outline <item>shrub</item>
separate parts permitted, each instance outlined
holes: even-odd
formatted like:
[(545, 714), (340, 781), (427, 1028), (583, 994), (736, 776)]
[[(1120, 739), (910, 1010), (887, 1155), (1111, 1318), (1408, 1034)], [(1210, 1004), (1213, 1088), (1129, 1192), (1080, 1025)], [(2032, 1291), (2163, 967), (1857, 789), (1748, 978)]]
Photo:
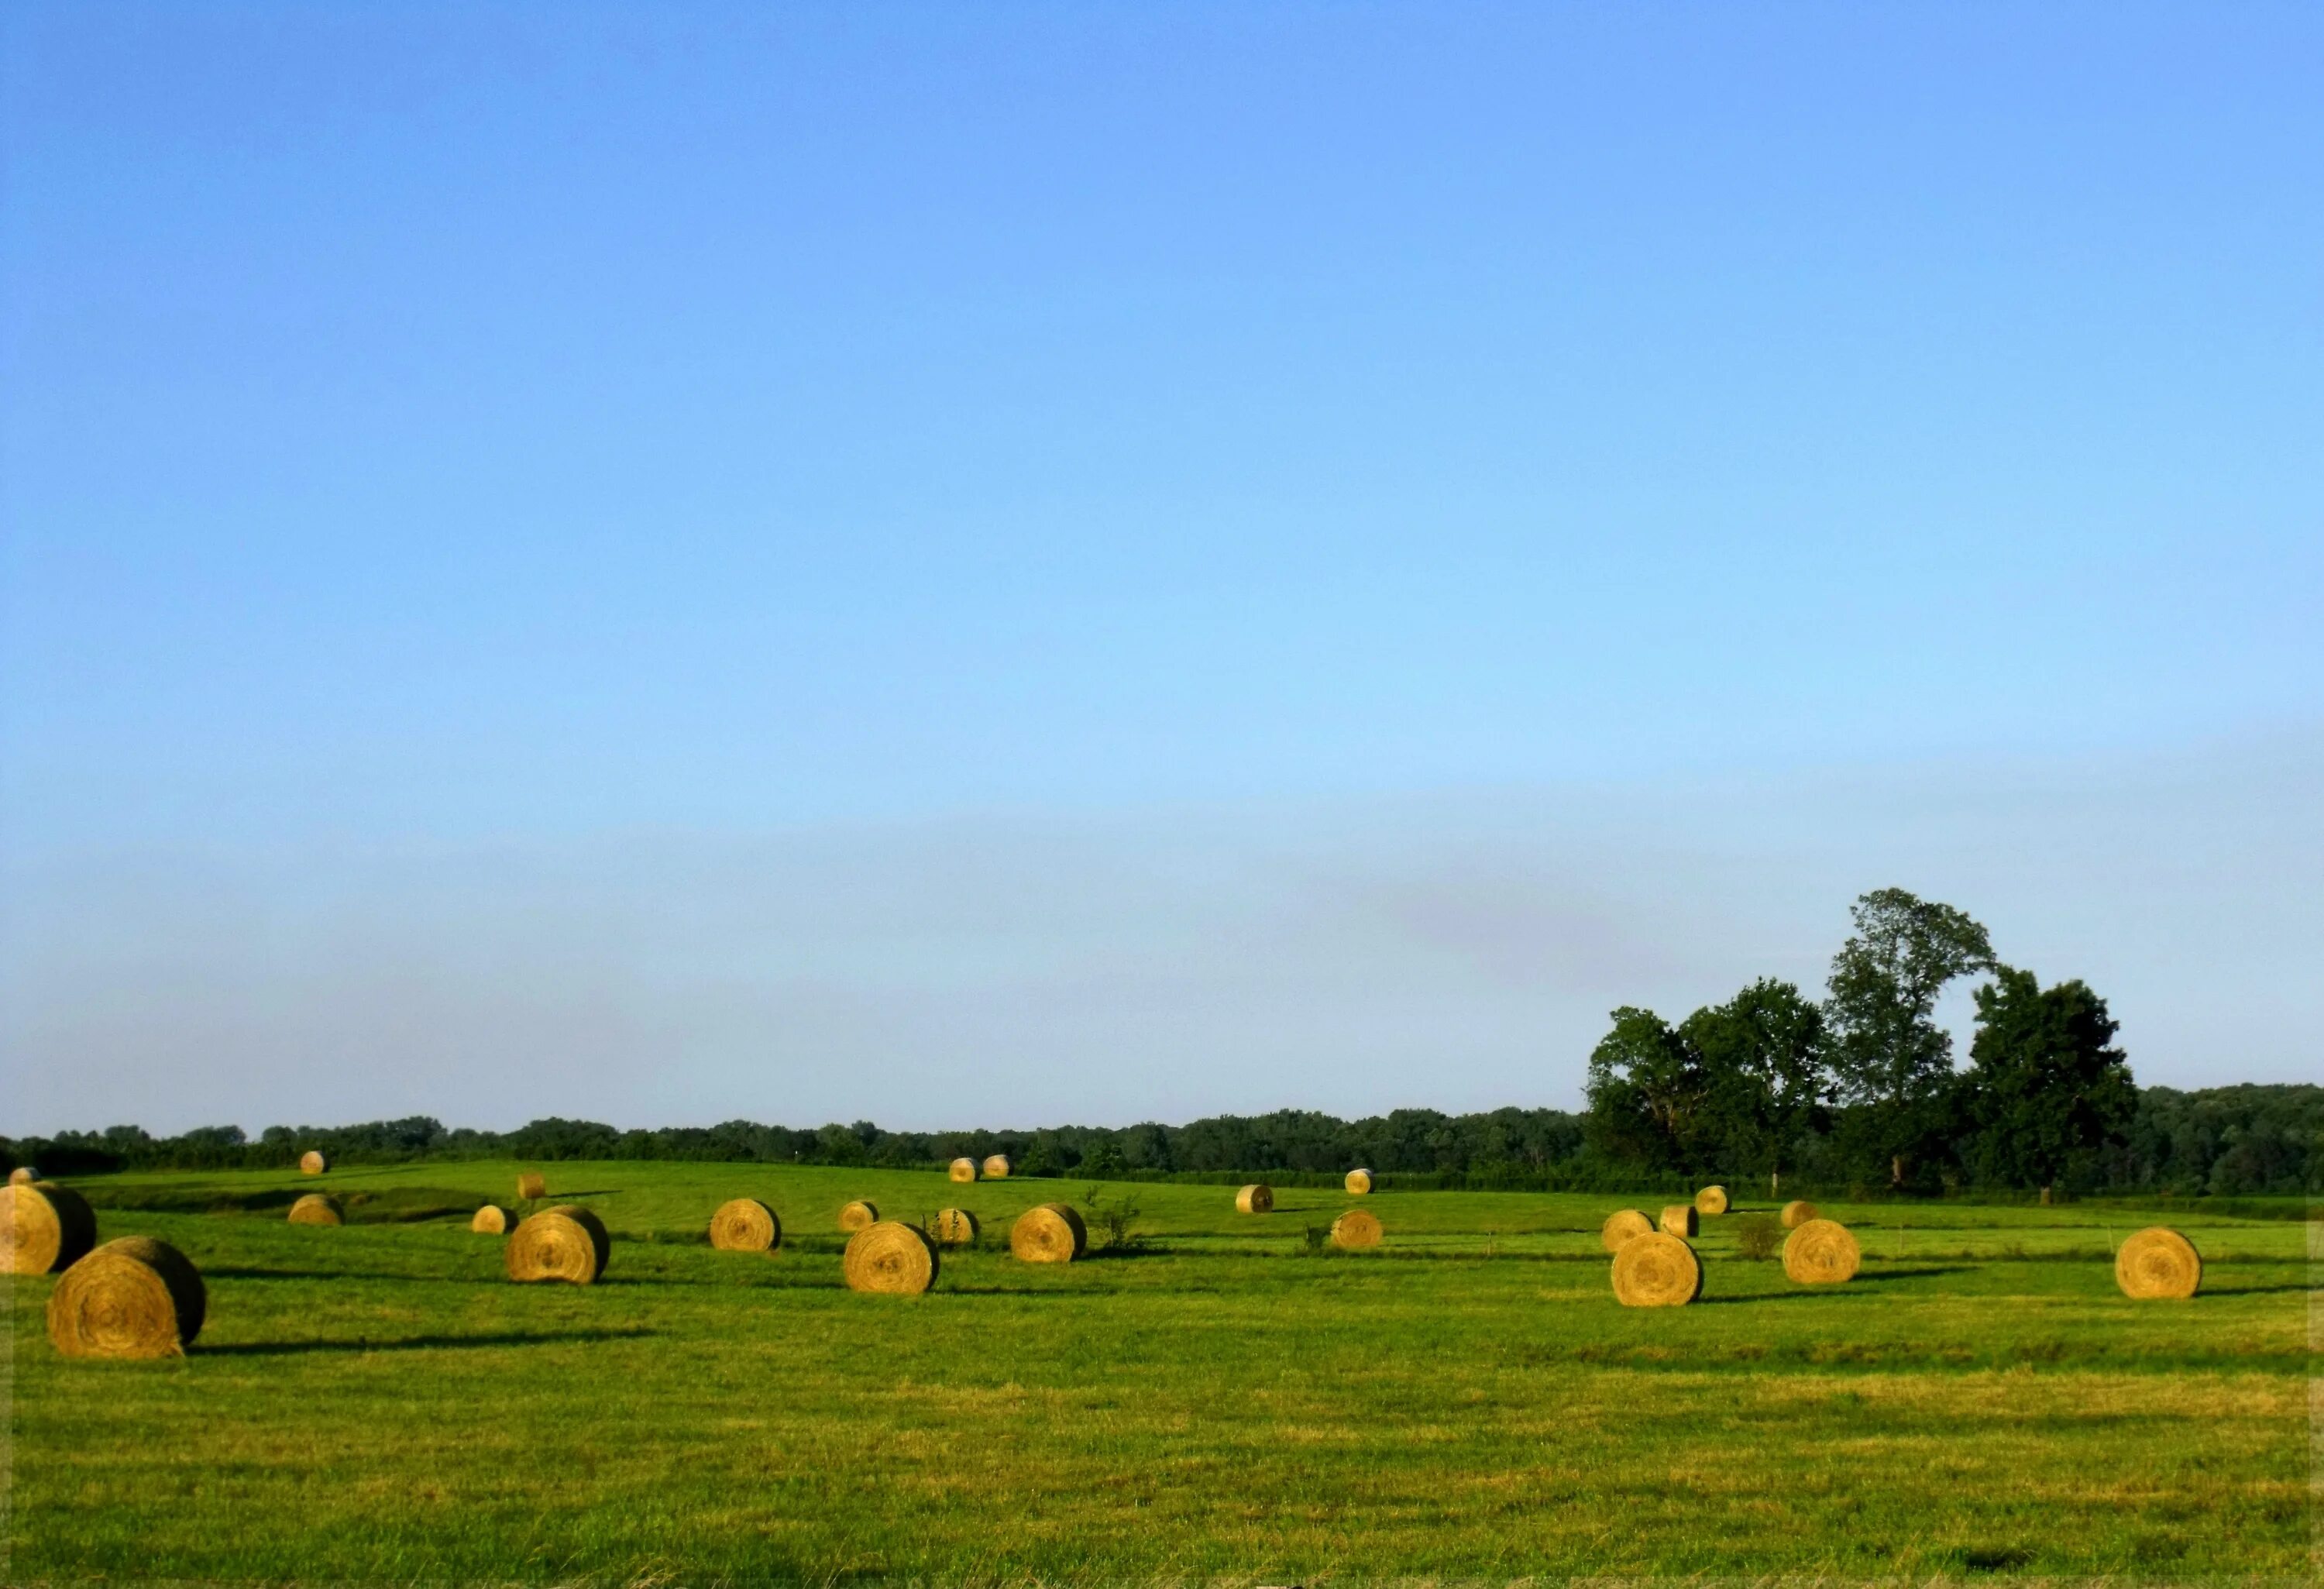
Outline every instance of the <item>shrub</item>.
[(1739, 1252), (1745, 1259), (1763, 1261), (1773, 1258), (1780, 1249), (1784, 1234), (1778, 1221), (1773, 1216), (1758, 1213), (1735, 1220), (1734, 1228)]

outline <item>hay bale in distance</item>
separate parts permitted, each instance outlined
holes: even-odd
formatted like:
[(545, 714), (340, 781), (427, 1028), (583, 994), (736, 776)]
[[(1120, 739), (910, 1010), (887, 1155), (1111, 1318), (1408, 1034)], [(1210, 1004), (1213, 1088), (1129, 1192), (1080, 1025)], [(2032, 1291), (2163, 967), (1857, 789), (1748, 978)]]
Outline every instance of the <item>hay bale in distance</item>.
[(751, 1198), (735, 1198), (722, 1205), (715, 1213), (708, 1227), (712, 1247), (723, 1251), (768, 1252), (779, 1246), (781, 1233), (779, 1220), (764, 1204)]
[(337, 1226), (344, 1224), (344, 1214), (338, 1200), (329, 1194), (314, 1193), (305, 1195), (297, 1199), (290, 1208), (288, 1217), (290, 1223), (326, 1226)]
[(610, 1236), (596, 1215), (582, 1206), (561, 1206), (533, 1214), (521, 1222), (506, 1244), (505, 1261), (510, 1279), (521, 1282), (561, 1281), (587, 1286), (601, 1277), (610, 1260)]
[(1651, 1233), (1655, 1228), (1653, 1222), (1642, 1212), (1633, 1209), (1622, 1209), (1609, 1216), (1601, 1226), (1601, 1244), (1608, 1252), (1618, 1252), (1629, 1240), (1637, 1236)]
[(1658, 1224), (1661, 1232), (1683, 1238), (1692, 1238), (1699, 1234), (1700, 1222), (1698, 1211), (1692, 1204), (1667, 1206), (1661, 1212)]
[(1856, 1274), (1860, 1263), (1860, 1250), (1855, 1236), (1839, 1222), (1817, 1217), (1796, 1226), (1784, 1243), (1783, 1261), (1786, 1276), (1796, 1282), (1807, 1284), (1831, 1284), (1846, 1282)]
[(995, 1154), (984, 1159), (981, 1167), (982, 1175), (988, 1178), (1007, 1178), (1011, 1173), (1011, 1162), (1006, 1155)]
[(479, 1233), (505, 1234), (510, 1229), (511, 1215), (509, 1211), (494, 1204), (487, 1203), (480, 1206), (472, 1218), (470, 1231)]
[(843, 1274), (848, 1287), (855, 1291), (885, 1294), (920, 1294), (929, 1289), (936, 1279), (939, 1264), (936, 1244), (917, 1227), (899, 1221), (879, 1221), (857, 1232), (847, 1243), (843, 1258)]
[(1373, 1178), (1369, 1169), (1358, 1168), (1348, 1172), (1343, 1182), (1345, 1192), (1351, 1196), (1368, 1196), (1373, 1187)]
[(879, 1221), (881, 1216), (875, 1206), (868, 1201), (857, 1200), (849, 1203), (843, 1207), (838, 1217), (838, 1228), (843, 1232), (851, 1233), (862, 1232)]
[(948, 1207), (939, 1212), (934, 1222), (934, 1238), (942, 1246), (963, 1246), (973, 1244), (981, 1235), (981, 1224), (973, 1213), (956, 1207)]
[(39, 1179), (37, 1171), (29, 1166), (19, 1166), (9, 1172), (7, 1184), (19, 1186), (32, 1184)]
[(78, 1193), (52, 1182), (13, 1181), (0, 1190), (0, 1272), (14, 1274), (42, 1274), (65, 1269), (88, 1253), (96, 1246), (97, 1224), (93, 1210)]
[(979, 1178), (979, 1169), (976, 1159), (967, 1157), (960, 1157), (951, 1161), (948, 1173), (950, 1180), (955, 1183), (973, 1183)]
[(1379, 1246), (1383, 1236), (1383, 1228), (1379, 1220), (1368, 1210), (1358, 1208), (1344, 1212), (1335, 1219), (1331, 1228), (1330, 1238), (1333, 1244), (1344, 1250), (1368, 1249)]
[(60, 1277), (46, 1306), (46, 1323), (50, 1338), (60, 1353), (68, 1357), (153, 1358), (181, 1355), (199, 1332), (206, 1314), (206, 1289), (196, 1268), (174, 1248), (148, 1237), (120, 1238), (82, 1256)]
[(309, 1150), (302, 1154), (300, 1162), (300, 1168), (302, 1174), (312, 1176), (323, 1175), (327, 1169), (327, 1161), (325, 1155), (318, 1150)]
[(1067, 1263), (1084, 1255), (1087, 1249), (1086, 1229), (1080, 1214), (1067, 1204), (1049, 1203), (1029, 1209), (1015, 1222), (1010, 1233), (1011, 1252), (1019, 1261), (1043, 1263)]
[(1803, 1200), (1794, 1200), (1784, 1204), (1780, 1215), (1780, 1222), (1784, 1229), (1791, 1230), (1821, 1216), (1813, 1203)]
[(1236, 1195), (1236, 1206), (1239, 1212), (1246, 1214), (1266, 1214), (1273, 1209), (1273, 1198), (1271, 1187), (1262, 1183), (1243, 1186)]
[(1688, 1243), (1666, 1231), (1646, 1233), (1631, 1238), (1614, 1254), (1611, 1271), (1612, 1285), (1618, 1302), (1627, 1307), (1686, 1306), (1701, 1295), (1703, 1267)]
[(2181, 1233), (2165, 1226), (2144, 1228), (2126, 1240), (2116, 1253), (2116, 1274), (2119, 1289), (2133, 1299), (2182, 1299), (2194, 1296), (2201, 1284), (2201, 1258), (2190, 1242)]
[(1719, 1216), (1728, 1213), (1729, 1203), (1728, 1193), (1723, 1187), (1715, 1185), (1701, 1188), (1694, 1196), (1694, 1206), (1699, 1214), (1705, 1216)]
[(547, 1196), (545, 1175), (536, 1171), (521, 1172), (518, 1178), (516, 1196), (521, 1201), (537, 1201)]

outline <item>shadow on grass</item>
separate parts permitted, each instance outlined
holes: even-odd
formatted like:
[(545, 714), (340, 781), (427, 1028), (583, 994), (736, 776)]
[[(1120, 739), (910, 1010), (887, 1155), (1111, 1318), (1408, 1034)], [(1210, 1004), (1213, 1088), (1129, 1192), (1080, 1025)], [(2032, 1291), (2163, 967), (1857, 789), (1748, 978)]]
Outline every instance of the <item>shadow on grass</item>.
[(2280, 1285), (2222, 1287), (2202, 1286), (2199, 1294), (2207, 1297), (2282, 1294), (2310, 1291), (2317, 1288), (2306, 1284), (2293, 1283)]
[(1886, 1270), (1879, 1272), (1859, 1270), (1850, 1282), (1855, 1284), (1877, 1283), (1904, 1280), (1929, 1278), (1972, 1272), (1972, 1265), (1951, 1265)]
[[(1817, 1290), (1795, 1289), (1784, 1291), (1736, 1296), (1702, 1297), (1696, 1298), (1693, 1306), (1750, 1304), (1812, 1300), (1817, 1298)], [(1831, 1291), (1837, 1291), (1840, 1288), (1831, 1288)]]
[(653, 1336), (661, 1333), (650, 1327), (528, 1333), (512, 1332), (474, 1335), (433, 1335), (392, 1339), (311, 1340), (196, 1345), (190, 1354), (197, 1357), (291, 1355), (318, 1353), (364, 1353), (383, 1352), (518, 1346), (632, 1339)]
[(483, 1277), (442, 1272), (374, 1270), (337, 1268), (323, 1270), (226, 1265), (205, 1266), (200, 1270), (205, 1280), (224, 1279), (270, 1281), (309, 1280), (337, 1281), (372, 1280), (413, 1282), (487, 1283)]

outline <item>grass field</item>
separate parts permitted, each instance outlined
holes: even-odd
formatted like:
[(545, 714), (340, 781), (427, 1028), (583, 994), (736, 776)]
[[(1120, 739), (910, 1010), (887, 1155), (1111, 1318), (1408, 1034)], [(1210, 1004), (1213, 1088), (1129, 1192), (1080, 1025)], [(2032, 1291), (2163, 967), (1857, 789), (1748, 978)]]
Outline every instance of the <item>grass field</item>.
[[(2173, 1215), (2207, 1258), (2204, 1294), (2187, 1303), (2130, 1303), (2113, 1285), (2110, 1246), (2153, 1216), (2117, 1210), (1825, 1206), (1859, 1232), (1868, 1261), (1847, 1288), (1807, 1291), (1736, 1250), (1737, 1215), (1704, 1223), (1705, 1295), (1690, 1308), (1627, 1311), (1613, 1301), (1596, 1231), (1614, 1197), (1385, 1191), (1368, 1200), (1388, 1231), (1377, 1253), (1311, 1253), (1307, 1236), (1349, 1201), (1334, 1193), (1285, 1190), (1272, 1215), (1237, 1215), (1231, 1188), (1122, 1185), (1149, 1245), (1060, 1269), (1019, 1265), (1005, 1252), (1010, 1217), (1086, 1183), (1006, 1181), (956, 1187), (933, 1173), (640, 1163), (549, 1165), (552, 1195), (595, 1206), (616, 1236), (609, 1275), (594, 1289), (508, 1284), (498, 1240), (464, 1228), (476, 1201), (510, 1196), (518, 1166), (479, 1162), (333, 1172), (323, 1184), (362, 1200), (343, 1229), (288, 1225), (281, 1210), (316, 1183), (293, 1175), (124, 1176), (87, 1183), (105, 1236), (151, 1233), (180, 1246), (207, 1275), (211, 1320), (184, 1362), (103, 1364), (59, 1360), (42, 1329), (49, 1279), (15, 1280), (10, 1582), (52, 1579), (652, 1581), (1173, 1577), (1266, 1583), (1586, 1575), (2311, 1577), (2308, 1224)], [(856, 1296), (840, 1286), (835, 1211), (856, 1196), (914, 1220), (955, 1203), (983, 1217), (983, 1249), (945, 1257), (936, 1291), (920, 1298)], [(715, 1252), (702, 1233), (718, 1202), (748, 1194), (778, 1210), (786, 1244), (773, 1258)]]

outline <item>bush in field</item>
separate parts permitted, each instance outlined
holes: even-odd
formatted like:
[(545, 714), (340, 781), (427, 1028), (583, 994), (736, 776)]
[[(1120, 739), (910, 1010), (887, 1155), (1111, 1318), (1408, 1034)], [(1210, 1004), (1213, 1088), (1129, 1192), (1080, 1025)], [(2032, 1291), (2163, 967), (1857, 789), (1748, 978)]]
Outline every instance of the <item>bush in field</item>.
[(1772, 1259), (1780, 1248), (1784, 1233), (1776, 1218), (1764, 1214), (1743, 1216), (1733, 1223), (1739, 1252), (1746, 1259), (1763, 1261)]
[(1087, 1186), (1083, 1201), (1086, 1223), (1094, 1235), (1102, 1237), (1091, 1244), (1099, 1251), (1129, 1252), (1144, 1247), (1146, 1237), (1133, 1228), (1140, 1211), (1139, 1204), (1127, 1196), (1109, 1202), (1101, 1185)]

